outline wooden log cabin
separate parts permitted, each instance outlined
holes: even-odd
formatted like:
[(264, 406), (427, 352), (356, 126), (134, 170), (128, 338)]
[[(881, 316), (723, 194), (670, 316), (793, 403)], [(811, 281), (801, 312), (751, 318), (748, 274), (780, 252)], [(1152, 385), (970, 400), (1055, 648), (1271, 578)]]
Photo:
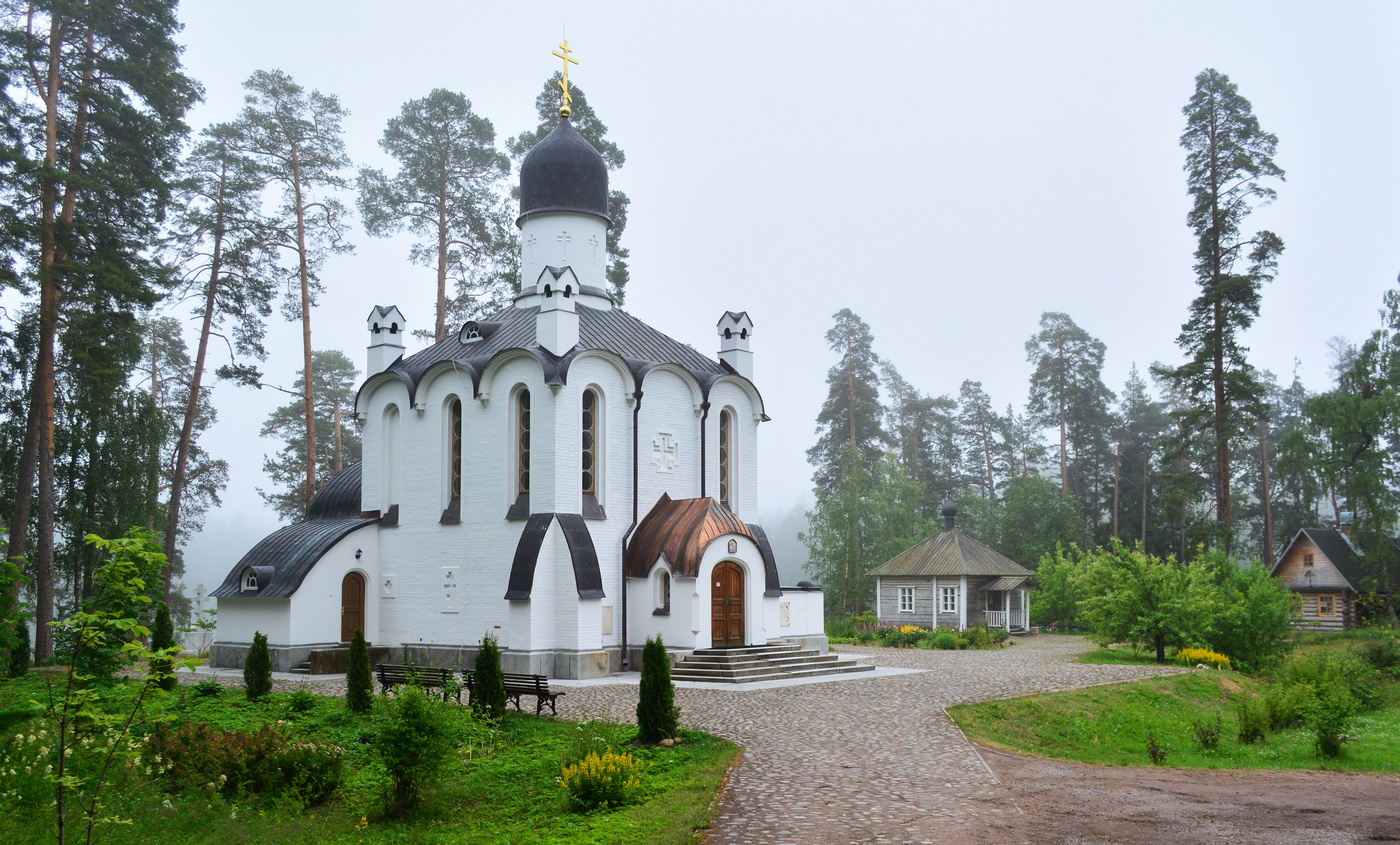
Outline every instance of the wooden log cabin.
[(1303, 600), (1294, 626), (1300, 630), (1323, 631), (1338, 631), (1355, 627), (1358, 623), (1357, 598), (1364, 575), (1360, 559), (1364, 555), (1341, 528), (1326, 529), (1301, 529), (1282, 553), (1271, 574), (1282, 581)]

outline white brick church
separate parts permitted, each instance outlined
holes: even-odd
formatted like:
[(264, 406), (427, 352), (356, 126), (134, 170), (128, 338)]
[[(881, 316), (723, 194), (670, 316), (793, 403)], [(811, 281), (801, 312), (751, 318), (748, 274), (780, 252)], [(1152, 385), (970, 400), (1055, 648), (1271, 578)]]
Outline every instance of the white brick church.
[(759, 644), (786, 637), (824, 646), (821, 592), (780, 586), (770, 544), (756, 522), (758, 430), (767, 415), (752, 379), (753, 322), (745, 312), (721, 314), (717, 362), (616, 308), (605, 291), (608, 172), (602, 157), (565, 119), (527, 155), (520, 170), (523, 287), (511, 306), (420, 352), (404, 355), (405, 318), (396, 307), (375, 307), (369, 316), (368, 374), (355, 407), (363, 427), (364, 461), (330, 478), (319, 490), (305, 521), (283, 528), (249, 549), (216, 591), (219, 621), (210, 663), (240, 667), (256, 630), (268, 635), (276, 669), (286, 671), (318, 651), (339, 648), (360, 627), (370, 643), (420, 663), (467, 665), (484, 634), (499, 638), (505, 669), (568, 678), (598, 677), (637, 663), (642, 643), (658, 633), (672, 650)]

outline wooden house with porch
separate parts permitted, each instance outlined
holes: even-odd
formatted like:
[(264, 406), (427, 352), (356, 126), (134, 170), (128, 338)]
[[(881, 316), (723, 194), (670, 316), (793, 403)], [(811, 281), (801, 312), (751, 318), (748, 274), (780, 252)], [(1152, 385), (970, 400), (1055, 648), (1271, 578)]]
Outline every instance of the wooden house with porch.
[(877, 615), (882, 622), (900, 625), (912, 624), (930, 630), (939, 627), (961, 630), (979, 626), (1007, 628), (1011, 633), (1029, 632), (1029, 591), (1037, 589), (1032, 572), (955, 528), (956, 506), (949, 497), (943, 504), (944, 529), (868, 573), (877, 579)]
[(1364, 576), (1361, 560), (1365, 555), (1347, 534), (1348, 526), (1327, 529), (1301, 529), (1281, 554), (1271, 573), (1302, 598), (1301, 608), (1295, 620), (1295, 627), (1308, 630), (1343, 630), (1358, 626), (1357, 599)]

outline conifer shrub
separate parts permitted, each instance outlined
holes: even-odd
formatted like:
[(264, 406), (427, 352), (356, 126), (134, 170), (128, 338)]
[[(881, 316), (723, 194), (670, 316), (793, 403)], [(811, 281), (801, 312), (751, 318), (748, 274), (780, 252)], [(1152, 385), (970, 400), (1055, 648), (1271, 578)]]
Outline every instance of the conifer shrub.
[(486, 718), (496, 721), (502, 720), (506, 712), (506, 698), (498, 642), (494, 636), (486, 635), (482, 640), (476, 658), (473, 675), (472, 708), (474, 712)]
[(678, 712), (674, 703), (674, 686), (671, 680), (669, 659), (660, 636), (648, 639), (644, 647), (639, 697), (637, 708), (638, 728), (638, 740), (643, 743), (654, 744), (664, 739), (674, 738), (678, 732)]
[[(175, 647), (174, 630), (168, 606), (165, 602), (159, 601), (150, 640), (151, 652), (159, 652)], [(178, 684), (178, 678), (173, 671), (173, 661), (167, 657), (151, 658), (150, 665), (151, 680), (162, 689), (168, 691), (173, 690)]]
[(347, 679), (347, 705), (351, 711), (362, 714), (371, 711), (373, 703), (373, 682), (367, 646), (361, 629), (357, 628), (351, 641)]
[(14, 641), (9, 653), (8, 673), (10, 678), (19, 678), (28, 672), (31, 662), (31, 649), (29, 631), (24, 618), (20, 616), (16, 621), (16, 627)]
[(272, 689), (272, 665), (266, 636), (260, 632), (255, 632), (254, 640), (246, 658), (243, 673), (246, 697), (250, 700), (257, 700), (271, 693)]

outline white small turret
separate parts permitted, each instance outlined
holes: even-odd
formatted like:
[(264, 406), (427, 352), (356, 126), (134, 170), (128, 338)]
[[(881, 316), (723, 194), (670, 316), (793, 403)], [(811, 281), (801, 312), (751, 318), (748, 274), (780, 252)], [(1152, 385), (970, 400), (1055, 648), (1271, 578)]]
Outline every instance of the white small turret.
[(753, 323), (746, 312), (738, 312), (726, 311), (717, 324), (717, 333), (721, 339), (719, 358), (737, 373), (747, 379), (753, 379), (753, 354), (750, 348), (750, 341), (753, 331)]
[(579, 280), (570, 267), (557, 268), (547, 267), (541, 276), (536, 288), (539, 295), (539, 311), (537, 315), (536, 338), (540, 346), (556, 356), (563, 356), (579, 342), (579, 316), (575, 308), (580, 288)]
[(374, 306), (367, 320), (367, 327), (370, 333), (370, 342), (368, 348), (367, 365), (365, 374), (366, 378), (387, 370), (404, 352), (404, 345), (402, 340), (406, 325), (406, 321), (396, 306)]

